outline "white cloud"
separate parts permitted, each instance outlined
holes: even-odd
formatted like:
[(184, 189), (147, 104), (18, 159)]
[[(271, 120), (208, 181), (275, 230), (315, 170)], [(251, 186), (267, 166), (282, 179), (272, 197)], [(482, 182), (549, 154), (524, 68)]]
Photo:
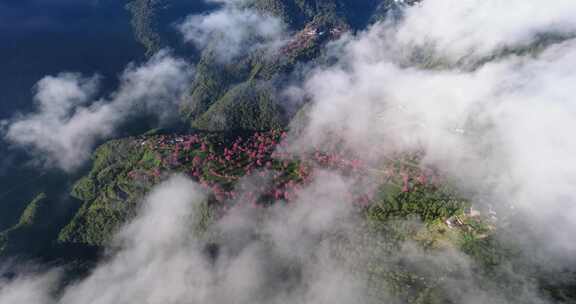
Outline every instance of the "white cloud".
[[(49, 293), (57, 283), (40, 275), (32, 279), (14, 280), (0, 290), (0, 299), (30, 299), (26, 303), (36, 304), (53, 303), (119, 304), (139, 302), (168, 304), (173, 303), (236, 303), (240, 304), (267, 303), (365, 303), (362, 282), (334, 254), (330, 235), (345, 234), (351, 219), (351, 204), (340, 199), (350, 186), (349, 182), (333, 174), (321, 173), (310, 187), (304, 191), (298, 202), (288, 205), (279, 205), (270, 209), (256, 209), (241, 203), (209, 228), (207, 240), (193, 233), (196, 210), (205, 197), (199, 186), (184, 177), (175, 176), (153, 190), (144, 203), (138, 217), (121, 230), (113, 245), (115, 252), (102, 262), (86, 277), (66, 287), (59, 296)], [(211, 257), (206, 250), (206, 241), (218, 242), (218, 252)]]
[(573, 35), (576, 28), (576, 22), (573, 17), (576, 12), (576, 4), (572, 0), (536, 1), (511, 0), (507, 1), (491, 0), (461, 0), (456, 4), (451, 0), (427, 0), (406, 11), (405, 18), (394, 35), (397, 43), (411, 47), (424, 47), (432, 50), (446, 60), (454, 62), (492, 55), (496, 51), (500, 50), (527, 46), (546, 35)]
[(84, 77), (78, 74), (64, 73), (57, 76), (48, 76), (39, 81), (35, 89), (35, 100), (38, 108), (32, 113), (18, 116), (4, 123), (4, 135), (7, 140), (15, 144), (30, 148), (49, 166), (56, 166), (69, 171), (75, 169), (88, 159), (95, 143), (112, 135), (118, 126), (132, 116), (142, 113), (156, 114), (161, 118), (176, 112), (181, 93), (189, 83), (191, 75), (190, 68), (186, 62), (172, 57), (165, 52), (161, 52), (141, 66), (129, 65), (121, 76), (118, 90), (109, 97), (94, 100), (98, 86), (98, 77)]
[(121, 231), (115, 244), (121, 249), (110, 260), (99, 265), (89, 277), (68, 288), (59, 303), (85, 303), (96, 304), (145, 302), (150, 303), (179, 303), (185, 300), (193, 304), (203, 299), (202, 286), (211, 282), (208, 273), (208, 265), (204, 260), (198, 244), (192, 239), (191, 226), (195, 206), (203, 200), (204, 196), (197, 185), (182, 177), (174, 177), (153, 191), (145, 201), (140, 216)]
[[(468, 56), (485, 56), (501, 47), (504, 40), (510, 47), (527, 43), (538, 33), (570, 29), (573, 21), (564, 16), (572, 8), (571, 3), (560, 1), (543, 8), (522, 2), (472, 1), (451, 2), (449, 9), (441, 10), (448, 2), (430, 0), (428, 4), (409, 10), (405, 20), (392, 29), (386, 24), (379, 24), (344, 43), (338, 65), (315, 70), (302, 89), (312, 100), (309, 124), (294, 145), (298, 148), (326, 147), (334, 142), (370, 161), (392, 152), (425, 151), (426, 161), (439, 167), (465, 189), (474, 189), (478, 197), (503, 207), (515, 206), (538, 235), (540, 243), (526, 244), (526, 253), (541, 250), (568, 258), (576, 257), (575, 236), (576, 196), (572, 193), (576, 182), (576, 142), (572, 134), (576, 127), (576, 106), (572, 84), (576, 82), (576, 40), (565, 40), (536, 55), (510, 56), (479, 65), (473, 70), (447, 65), (439, 69), (425, 68), (396, 53), (401, 49), (411, 50), (410, 42), (433, 43), (437, 55), (457, 62)], [(209, 241), (220, 245), (212, 258), (205, 250), (205, 239), (193, 237), (194, 204), (205, 198), (193, 183), (179, 176), (169, 181), (150, 194), (140, 216), (119, 234), (116, 244), (117, 252), (97, 267), (90, 276), (66, 288), (62, 298), (40, 303), (92, 303), (96, 304), (145, 302), (152, 303), (368, 303), (364, 278), (349, 270), (347, 263), (363, 262), (372, 247), (362, 247), (360, 257), (349, 255), (339, 260), (332, 245), (346, 243), (330, 237), (349, 236), (356, 220), (344, 193), (354, 185), (349, 180), (333, 173), (318, 172), (310, 186), (300, 191), (296, 202), (260, 210), (245, 206), (233, 208), (209, 228)], [(450, 249), (434, 255), (407, 242), (399, 252), (378, 260), (381, 267), (399, 261), (432, 277), (447, 267), (455, 277), (437, 282), (450, 299), (467, 303), (506, 303), (507, 296), (517, 299), (519, 303), (543, 303), (528, 283), (518, 295), (507, 295), (491, 282), (479, 282), (476, 270), (464, 254)], [(500, 32), (490, 28), (487, 35), (479, 22), (488, 16), (498, 23), (513, 12), (522, 15), (509, 17), (511, 23)], [(443, 17), (464, 30), (439, 34), (445, 25)], [(9, 289), (25, 293), (47, 288), (15, 289), (19, 284)], [(429, 32), (413, 23), (430, 23)], [(75, 81), (73, 87), (81, 87), (86, 81)], [(88, 94), (69, 94), (81, 100)], [(450, 42), (460, 35), (465, 41)], [(368, 238), (369, 243), (377, 243), (380, 239)], [(531, 232), (513, 237), (520, 240)], [(471, 10), (471, 3), (478, 5), (478, 10)], [(129, 79), (147, 76), (137, 73)], [(541, 8), (547, 16), (539, 16)], [(362, 244), (364, 239), (352, 238)]]
[(210, 48), (221, 61), (228, 61), (241, 55), (246, 54), (257, 49), (262, 49), (268, 52), (280, 46), (285, 38), (285, 26), (281, 19), (247, 7), (243, 5), (243, 1), (215, 1), (223, 4), (220, 9), (208, 14), (189, 16), (179, 27), (186, 41), (201, 49)]
[(49, 294), (55, 291), (55, 287), (59, 279), (58, 272), (50, 272), (42, 275), (23, 275), (11, 281), (0, 279), (0, 303), (7, 304), (18, 304), (22, 303), (33, 304), (54, 304)]
[[(453, 1), (431, 0), (407, 11), (405, 20), (396, 25), (380, 24), (344, 43), (338, 65), (315, 70), (303, 87), (313, 100), (309, 124), (302, 137), (295, 142), (296, 147), (322, 146), (343, 140), (344, 146), (370, 160), (388, 153), (402, 151), (425, 151), (427, 161), (437, 165), (467, 188), (503, 210), (513, 205), (534, 228), (551, 252), (567, 257), (576, 255), (575, 236), (576, 198), (572, 190), (576, 184), (576, 142), (572, 134), (576, 126), (576, 99), (572, 83), (576, 82), (576, 74), (569, 68), (576, 63), (576, 39), (566, 39), (531, 54), (502, 57), (483, 63), (475, 60), (476, 68), (454, 64), (463, 58), (481, 58), (505, 47), (525, 46), (534, 41), (538, 34), (560, 32), (569, 36), (576, 33), (573, 17), (576, 1), (557, 1), (538, 5), (533, 1)], [(451, 63), (427, 68), (420, 59), (405, 55), (417, 53), (416, 49), (424, 44), (433, 45), (434, 55)]]

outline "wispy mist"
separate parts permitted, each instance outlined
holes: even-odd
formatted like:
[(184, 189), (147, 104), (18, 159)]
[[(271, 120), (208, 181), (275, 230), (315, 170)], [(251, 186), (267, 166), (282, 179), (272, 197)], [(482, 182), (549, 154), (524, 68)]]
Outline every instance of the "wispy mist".
[(269, 14), (247, 7), (245, 0), (212, 0), (212, 2), (221, 4), (221, 8), (209, 14), (195, 15), (189, 16), (179, 27), (186, 41), (201, 49), (208, 48), (214, 52), (220, 61), (227, 62), (241, 55), (246, 55), (255, 50), (263, 50), (271, 53), (279, 47), (286, 38), (286, 27), (282, 20)]
[[(339, 43), (335, 52), (340, 59), (337, 65), (315, 69), (303, 87), (312, 101), (309, 126), (295, 144), (299, 149), (307, 143), (320, 147), (337, 142), (370, 160), (389, 153), (421, 151), (426, 154), (425, 161), (438, 167), (469, 191), (476, 204), (498, 208), (503, 219), (513, 214), (520, 215), (540, 240), (539, 247), (564, 257), (574, 256), (576, 197), (573, 193), (576, 179), (576, 144), (572, 135), (576, 122), (573, 85), (576, 75), (570, 67), (576, 63), (576, 41), (570, 38), (575, 31), (573, 18), (568, 18), (576, 8), (576, 3), (569, 1), (559, 1), (547, 4), (521, 1), (454, 1), (427, 1), (406, 11), (405, 18), (396, 24), (380, 23), (361, 34)], [(540, 37), (561, 33), (563, 38), (541, 43)]]
[[(291, 140), (292, 152), (340, 148), (376, 165), (383, 157), (399, 153), (422, 152), (425, 164), (434, 166), (477, 206), (497, 210), (496, 230), (514, 225), (528, 229), (512, 236), (498, 235), (502, 241), (515, 242), (532, 263), (552, 263), (573, 270), (576, 253), (576, 142), (572, 133), (576, 128), (576, 104), (573, 100), (576, 77), (576, 40), (570, 38), (575, 31), (576, 2), (560, 0), (553, 2), (481, 0), (428, 0), (404, 11), (404, 17), (392, 23), (382, 22), (356, 35), (348, 35), (331, 46), (336, 63), (313, 69), (300, 88), (291, 88), (292, 95), (310, 100), (307, 124)], [(531, 280), (505, 263), (499, 271), (515, 279), (519, 286), (513, 293), (478, 274), (478, 265), (452, 245), (437, 251), (425, 251), (413, 242), (403, 241), (394, 253), (372, 251), (387, 240), (366, 232), (347, 195), (355, 181), (336, 172), (318, 171), (309, 185), (299, 190), (293, 203), (280, 202), (268, 208), (249, 207), (241, 199), (199, 235), (193, 230), (198, 213), (208, 194), (184, 177), (176, 176), (156, 188), (146, 199), (139, 216), (119, 233), (108, 256), (86, 277), (53, 295), (54, 281), (50, 275), (26, 277), (0, 283), (0, 302), (5, 303), (187, 303), (371, 303), (370, 279), (357, 269), (368, 266), (392, 269), (397, 263), (435, 281), (447, 300), (457, 303), (546, 303)], [(160, 54), (142, 68), (131, 68), (124, 74), (121, 88), (109, 99), (85, 106), (97, 91), (97, 79), (68, 74), (42, 80), (37, 87), (38, 113), (16, 119), (7, 128), (8, 139), (38, 148), (66, 168), (77, 166), (68, 159), (85, 159), (95, 139), (110, 135), (119, 115), (104, 114), (129, 111), (141, 100), (173, 101), (187, 78), (185, 63)], [(220, 31), (224, 59), (238, 55), (248, 37), (273, 35), (274, 27), (265, 29), (265, 21), (227, 1), (220, 12), (191, 18), (182, 26), (192, 42), (205, 45), (214, 32)], [(380, 301), (402, 302), (387, 292), (392, 288), (382, 283), (378, 289)], [(415, 230), (422, 225), (417, 219), (398, 222)], [(542, 44), (543, 36), (555, 38)], [(143, 102), (151, 108), (159, 104)]]
[[(198, 217), (196, 213), (206, 198), (199, 186), (183, 177), (173, 177), (155, 189), (143, 204), (139, 217), (122, 229), (113, 243), (114, 251), (87, 277), (70, 285), (57, 295), (50, 292), (56, 287), (53, 275), (22, 276), (7, 284), (0, 284), (0, 302), (10, 304), (26, 299), (26, 303), (131, 303), (138, 301), (157, 303), (362, 303), (365, 296), (361, 277), (349, 272), (345, 261), (334, 254), (333, 247), (336, 243), (328, 236), (347, 235), (352, 219), (350, 209), (352, 205), (339, 199), (348, 189), (349, 183), (337, 175), (320, 173), (315, 183), (301, 193), (301, 198), (293, 204), (277, 206), (271, 209), (256, 209), (241, 202), (222, 218), (213, 223), (203, 235), (196, 234), (193, 228)], [(210, 243), (217, 245), (216, 249), (208, 250)]]
[(33, 113), (17, 115), (13, 118), (2, 123), (5, 138), (11, 143), (29, 148), (48, 166), (54, 166), (70, 171), (75, 169), (88, 159), (96, 142), (111, 137), (118, 126), (129, 118), (145, 113), (157, 115), (161, 119), (176, 113), (178, 109), (179, 96), (189, 83), (192, 75), (190, 66), (183, 60), (171, 56), (166, 52), (160, 52), (141, 66), (130, 64), (120, 76), (120, 83), (118, 89), (107, 96), (95, 99), (98, 92), (99, 76), (88, 77), (73, 73), (64, 73), (54, 76), (47, 76), (38, 82), (35, 88), (36, 109)]
[(423, 1), (418, 5), (406, 11), (405, 17), (394, 34), (395, 43), (413, 48), (412, 52), (422, 47), (427, 51), (433, 51), (436, 55), (449, 62), (459, 62), (488, 57), (499, 51), (509, 50), (513, 48), (533, 47), (533, 43), (543, 39), (566, 36), (573, 36), (576, 29), (576, 23), (572, 17), (575, 12), (574, 2), (567, 0), (560, 0), (547, 3), (536, 1), (523, 1), (519, 0), (503, 1), (487, 1), (467, 0), (459, 1), (455, 6), (454, 1), (446, 0), (435, 0), (431, 1)]

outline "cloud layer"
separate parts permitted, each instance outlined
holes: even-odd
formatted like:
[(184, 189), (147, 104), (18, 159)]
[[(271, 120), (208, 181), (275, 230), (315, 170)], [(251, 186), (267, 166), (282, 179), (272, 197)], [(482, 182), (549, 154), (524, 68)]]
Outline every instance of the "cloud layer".
[[(393, 25), (386, 23), (377, 24), (365, 32), (340, 43), (336, 53), (340, 59), (337, 65), (315, 69), (303, 87), (312, 101), (309, 125), (295, 145), (298, 149), (308, 145), (324, 147), (337, 142), (368, 159), (376, 159), (388, 153), (421, 151), (426, 154), (426, 161), (440, 168), (468, 190), (478, 204), (489, 204), (499, 209), (503, 218), (513, 213), (521, 214), (550, 251), (565, 257), (574, 256), (576, 225), (572, 219), (576, 216), (576, 197), (572, 192), (576, 178), (576, 143), (571, 132), (576, 128), (576, 105), (572, 83), (576, 82), (576, 74), (569, 68), (576, 63), (576, 40), (570, 38), (576, 31), (573, 19), (568, 17), (576, 11), (576, 2), (560, 1), (540, 5), (524, 1), (458, 1), (430, 0), (407, 10), (404, 19)], [(546, 44), (539, 43), (542, 36), (560, 33), (565, 37)]]
[(208, 14), (189, 16), (179, 27), (186, 41), (201, 49), (208, 48), (214, 52), (221, 61), (227, 62), (241, 55), (248, 54), (255, 50), (263, 50), (267, 52), (271, 52), (279, 47), (286, 37), (285, 32), (286, 28), (282, 20), (265, 13), (247, 7), (243, 0), (215, 0), (211, 1), (223, 5), (220, 9)]
[(119, 89), (108, 97), (96, 98), (98, 91), (98, 76), (86, 77), (78, 74), (64, 73), (54, 76), (47, 76), (38, 82), (35, 88), (35, 100), (38, 108), (33, 113), (17, 116), (10, 120), (3, 122), (5, 138), (12, 143), (30, 148), (49, 166), (56, 166), (69, 171), (73, 170), (88, 159), (95, 143), (114, 134), (116, 128), (128, 118), (145, 113), (157, 115), (161, 118), (176, 113), (180, 95), (189, 83), (192, 74), (190, 66), (182, 60), (174, 58), (165, 52), (160, 52), (141, 66), (129, 65), (120, 77)]
[[(250, 205), (239, 204), (223, 217), (210, 226), (204, 237), (194, 233), (195, 220), (199, 218), (197, 212), (206, 198), (199, 186), (181, 176), (173, 177), (155, 189), (144, 202), (139, 217), (120, 231), (113, 245), (115, 252), (92, 271), (89, 276), (65, 288), (59, 297), (50, 293), (55, 287), (55, 274), (19, 277), (11, 282), (0, 282), (0, 302), (10, 304), (23, 300), (30, 304), (59, 303), (121, 304), (142, 301), (149, 303), (327, 303), (364, 303), (365, 292), (359, 276), (347, 271), (346, 264), (334, 254), (332, 247), (335, 243), (328, 236), (347, 233), (351, 218), (351, 204), (339, 200), (350, 186), (349, 182), (334, 174), (322, 173), (308, 189), (303, 190), (298, 202), (269, 209), (255, 209)], [(208, 247), (212, 242), (219, 247)]]
[(557, 35), (563, 36), (567, 35), (573, 36), (576, 29), (576, 22), (572, 16), (576, 13), (573, 1), (567, 0), (558, 0), (551, 3), (546, 3), (535, 1), (512, 0), (508, 1), (490, 1), (467, 0), (459, 1), (456, 6), (452, 0), (433, 0), (425, 1), (407, 11), (405, 18), (394, 35), (397, 43), (419, 47), (432, 47), (434, 51), (445, 59), (454, 62), (467, 59), (488, 56), (499, 50), (509, 48), (526, 47), (538, 40)]
[[(517, 215), (532, 229), (512, 237), (520, 242), (533, 238), (522, 247), (527, 254), (538, 254), (571, 269), (576, 251), (576, 196), (573, 192), (576, 181), (576, 143), (572, 134), (576, 127), (576, 106), (572, 86), (576, 79), (576, 40), (569, 38), (576, 30), (571, 16), (576, 10), (576, 3), (562, 0), (541, 6), (526, 1), (470, 0), (459, 1), (427, 0), (423, 4), (409, 9), (397, 24), (379, 23), (359, 35), (345, 37), (332, 52), (340, 59), (336, 64), (315, 69), (299, 91), (311, 100), (308, 123), (292, 142), (295, 151), (336, 146), (351, 151), (368, 161), (376, 161), (392, 153), (417, 151), (425, 153), (425, 162), (438, 168), (477, 204), (496, 208), (503, 227)], [(328, 172), (318, 172), (310, 185), (299, 192), (297, 201), (260, 210), (239, 203), (200, 236), (193, 234), (197, 211), (206, 197), (195, 184), (182, 177), (172, 178), (150, 194), (138, 218), (123, 229), (114, 244), (115, 251), (86, 278), (66, 287), (60, 296), (50, 295), (54, 281), (50, 276), (24, 277), (0, 284), (0, 302), (57, 303), (93, 303), (97, 304), (142, 302), (159, 303), (370, 303), (365, 278), (350, 270), (349, 263), (362, 264), (369, 253), (370, 244), (382, 241), (369, 234), (366, 246), (358, 256), (347, 250), (342, 259), (333, 245), (342, 246), (349, 240), (363, 240), (354, 234), (357, 220), (345, 194), (355, 184), (347, 178)], [(454, 267), (456, 276), (437, 282), (452, 301), (466, 303), (507, 303), (507, 297), (516, 297), (519, 303), (544, 303), (528, 281), (519, 294), (508, 295), (492, 282), (480, 282), (473, 264), (463, 253), (453, 250), (431, 254), (406, 241), (399, 251), (378, 261), (381, 268), (397, 261), (432, 277), (441, 269)], [(117, 100), (146, 100), (150, 97), (170, 95), (163, 90), (165, 83), (148, 80), (149, 73), (134, 69), (122, 82), (131, 90), (120, 90), (107, 103), (81, 107), (96, 93), (96, 79), (66, 75), (45, 81), (51, 89), (37, 93), (40, 104), (58, 103), (56, 110), (39, 110), (60, 125), (63, 117), (75, 117), (83, 111), (99, 111)], [(552, 44), (534, 45), (542, 35), (566, 35)], [(143, 88), (156, 88), (151, 93), (133, 94)], [(67, 96), (55, 103), (52, 96)], [(230, 41), (232, 50), (238, 41)]]

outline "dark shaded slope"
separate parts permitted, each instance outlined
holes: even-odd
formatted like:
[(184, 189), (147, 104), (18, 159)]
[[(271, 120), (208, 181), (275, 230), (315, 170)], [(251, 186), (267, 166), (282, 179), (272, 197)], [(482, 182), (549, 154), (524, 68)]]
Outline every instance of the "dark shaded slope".
[(272, 86), (265, 83), (259, 83), (255, 81), (247, 81), (232, 88), (220, 99), (215, 103), (204, 113), (193, 122), (192, 126), (198, 130), (216, 131), (240, 130), (263, 131), (285, 127), (287, 119), (282, 108), (274, 100), (275, 94)]

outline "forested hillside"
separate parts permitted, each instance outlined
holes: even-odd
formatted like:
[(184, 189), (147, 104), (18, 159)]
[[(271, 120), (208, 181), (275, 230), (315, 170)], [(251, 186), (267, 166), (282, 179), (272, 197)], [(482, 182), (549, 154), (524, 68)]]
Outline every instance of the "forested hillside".
[[(146, 51), (147, 63), (130, 63), (119, 79), (119, 88), (113, 93), (98, 92), (99, 76), (83, 77), (73, 73), (50, 77), (36, 86), (39, 113), (21, 118), (21, 126), (40, 116), (23, 136), (49, 166), (80, 155), (74, 164), (63, 168), (74, 179), (65, 195), (45, 187), (26, 207), (14, 225), (0, 232), (0, 257), (16, 261), (39, 261), (53, 268), (36, 286), (46, 286), (39, 303), (150, 303), (409, 303), (414, 304), (467, 303), (576, 303), (576, 273), (569, 227), (571, 179), (569, 161), (551, 158), (555, 155), (566, 156), (572, 147), (563, 137), (572, 120), (564, 107), (566, 91), (556, 85), (571, 84), (564, 54), (575, 34), (534, 12), (536, 30), (527, 34), (499, 19), (504, 39), (492, 39), (500, 30), (465, 27), (461, 36), (456, 23), (446, 27), (441, 12), (424, 6), (420, 0), (266, 0), (208, 1), (201, 4), (178, 0), (127, 0), (134, 35)], [(547, 135), (534, 126), (554, 123), (535, 114), (549, 111), (562, 122)], [(0, 300), (4, 282), (28, 282), (10, 268), (0, 276)], [(462, 3), (464, 15), (481, 24), (491, 16), (479, 7), (480, 17)], [(11, 130), (9, 121), (0, 121), (0, 131)], [(62, 107), (52, 110), (46, 101), (57, 100)], [(551, 100), (551, 109), (538, 104), (539, 99)], [(55, 92), (70, 94), (58, 100)], [(443, 9), (453, 5), (440, 0)], [(534, 156), (551, 155), (546, 161)], [(568, 212), (556, 212), (564, 205)]]

